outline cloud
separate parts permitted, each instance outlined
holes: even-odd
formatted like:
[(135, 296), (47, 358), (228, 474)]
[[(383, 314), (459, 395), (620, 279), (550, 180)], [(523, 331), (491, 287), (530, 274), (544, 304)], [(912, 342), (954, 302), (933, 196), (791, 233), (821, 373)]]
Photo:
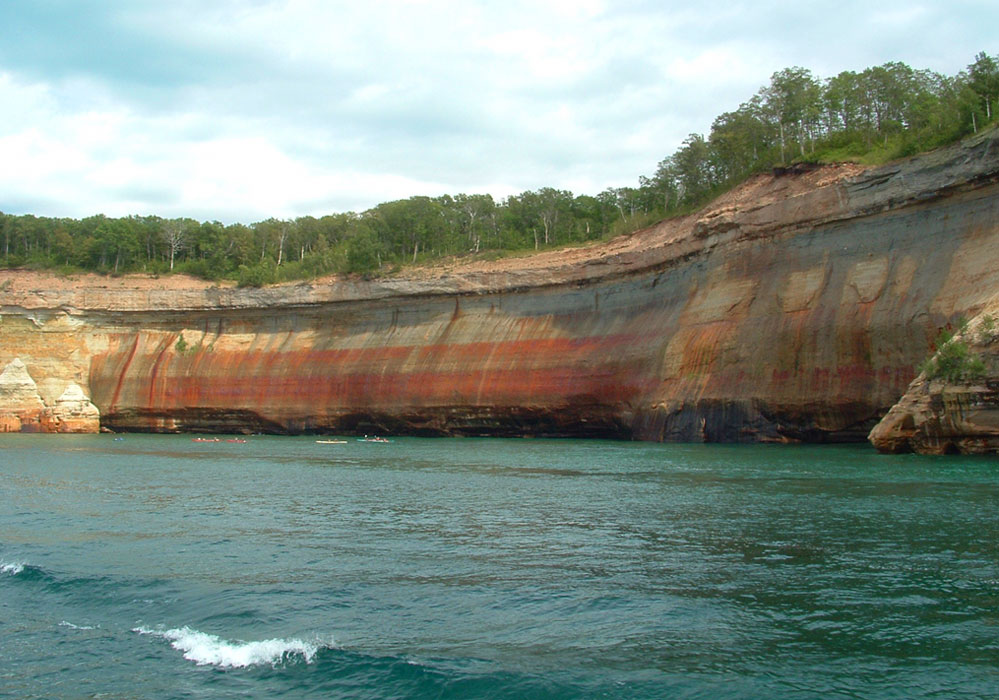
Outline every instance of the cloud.
[(650, 0), (471, 3), (447, 0), (343, 2), (256, 0), (142, 2), (119, 0), (38, 0), (0, 5), (0, 161), (9, 164), (0, 175), (0, 211), (67, 216), (145, 214), (245, 221), (369, 208), (381, 201), (421, 194), (488, 192), (498, 197), (547, 185), (593, 195), (609, 186), (635, 185), (692, 132), (706, 132), (717, 114), (734, 109), (784, 66), (803, 65), (821, 76), (895, 60), (954, 74), (980, 50), (999, 52), (991, 31), (998, 12), (985, 2), (966, 2), (956, 10), (927, 2), (735, 2), (713, 7)]

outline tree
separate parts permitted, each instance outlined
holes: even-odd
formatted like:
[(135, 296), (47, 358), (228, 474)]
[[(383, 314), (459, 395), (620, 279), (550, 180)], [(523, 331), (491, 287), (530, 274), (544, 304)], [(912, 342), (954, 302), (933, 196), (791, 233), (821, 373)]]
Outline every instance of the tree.
[(375, 233), (366, 222), (360, 221), (357, 226), (355, 231), (347, 243), (346, 260), (347, 265), (346, 272), (368, 275), (378, 269), (381, 263), (381, 254), (382, 248)]
[(781, 151), (781, 161), (786, 162), (786, 146), (789, 139), (795, 139), (799, 145), (800, 155), (805, 156), (805, 139), (813, 146), (821, 112), (821, 87), (809, 70), (799, 67), (791, 67), (775, 73), (771, 77), (770, 85), (763, 90), (766, 111), (771, 115), (777, 126)]
[(459, 194), (454, 197), (454, 205), (459, 215), (459, 227), (470, 246), (470, 250), (475, 253), (479, 252), (481, 247), (483, 234), (486, 230), (485, 224), (488, 217), (495, 211), (495, 204), (491, 195), (487, 194)]
[(579, 195), (574, 198), (572, 205), (572, 218), (574, 223), (575, 237), (579, 240), (589, 240), (607, 233), (609, 221), (612, 220), (613, 214), (608, 216), (598, 198), (587, 195)]
[(983, 112), (987, 121), (992, 121), (995, 117), (993, 106), (999, 99), (999, 62), (993, 57), (988, 56), (985, 52), (981, 52), (975, 56), (975, 62), (968, 66), (967, 71), (969, 86), (978, 97)]
[(823, 110), (827, 134), (854, 130), (858, 128), (861, 116), (860, 105), (861, 92), (857, 74), (853, 71), (844, 71), (834, 77), (827, 79), (823, 93)]
[(542, 226), (544, 242), (546, 246), (556, 241), (560, 219), (564, 222), (571, 209), (572, 198), (572, 192), (546, 187), (537, 191), (538, 217)]
[(59, 226), (53, 234), (51, 251), (54, 261), (58, 264), (69, 265), (75, 256), (75, 249), (74, 240), (67, 230), (65, 226)]
[(169, 270), (174, 271), (175, 257), (177, 253), (184, 249), (186, 240), (186, 233), (183, 221), (176, 219), (164, 222), (161, 234), (169, 255)]
[(671, 158), (671, 168), (677, 177), (679, 196), (682, 201), (695, 202), (699, 201), (709, 193), (715, 183), (711, 163), (711, 153), (708, 143), (701, 134), (694, 133), (689, 135), (681, 147)]
[(534, 214), (533, 199), (528, 190), (518, 195), (511, 195), (504, 200), (502, 215), (503, 246), (510, 249), (524, 248), (532, 244), (536, 250), (538, 246), (538, 239)]
[(758, 168), (767, 150), (766, 125), (758, 118), (752, 105), (744, 104), (737, 111), (724, 113), (714, 120), (709, 138), (709, 142), (714, 172), (719, 181), (734, 181), (744, 177)]
[(113, 273), (118, 274), (120, 270), (127, 268), (139, 248), (138, 242), (126, 219), (108, 219), (101, 223), (94, 232), (93, 254), (99, 258), (101, 267), (108, 266), (113, 257)]
[[(673, 157), (667, 157), (659, 162), (656, 171), (652, 177), (641, 183), (644, 188), (650, 192), (654, 191), (662, 211), (667, 212), (672, 208), (678, 207), (682, 197), (681, 184), (675, 168)], [(603, 193), (597, 197), (602, 198), (602, 202), (609, 203), (608, 199)]]

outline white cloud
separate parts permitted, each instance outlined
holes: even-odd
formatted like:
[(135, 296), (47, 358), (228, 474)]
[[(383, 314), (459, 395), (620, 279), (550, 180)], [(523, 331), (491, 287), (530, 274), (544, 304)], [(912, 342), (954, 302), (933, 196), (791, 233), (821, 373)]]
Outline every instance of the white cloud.
[[(94, 30), (104, 42), (98, 48), (73, 24), (54, 15), (0, 52), (0, 153), (0, 210), (68, 216), (146, 214), (243, 221), (363, 209), (383, 201), (420, 194), (489, 192), (498, 197), (546, 185), (594, 194), (609, 186), (635, 185), (692, 132), (707, 132), (714, 117), (743, 103), (779, 69), (800, 64), (822, 76), (896, 59), (954, 74), (980, 50), (999, 52), (988, 28), (997, 10), (980, 6), (952, 11), (929, 4), (889, 0), (875, 5), (846, 0), (833, 13), (809, 4), (771, 2), (704, 7), (675, 2), (527, 1), (487, 4), (442, 0), (351, 3), (310, 0), (235, 0), (210, 4), (181, 0), (169, 3), (95, 5)], [(18, 11), (0, 8), (1, 21)]]

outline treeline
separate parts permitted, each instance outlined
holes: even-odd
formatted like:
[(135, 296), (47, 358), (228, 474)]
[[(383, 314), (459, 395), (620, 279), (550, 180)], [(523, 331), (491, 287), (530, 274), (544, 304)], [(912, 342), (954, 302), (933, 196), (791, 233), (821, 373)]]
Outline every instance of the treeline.
[(242, 285), (256, 286), (281, 281), (312, 278), (332, 273), (368, 274), (405, 264), (456, 255), (551, 248), (595, 239), (632, 229), (638, 217), (611, 192), (594, 197), (544, 187), (496, 202), (490, 195), (422, 196), (384, 203), (362, 213), (341, 213), (318, 217), (306, 216), (291, 220), (270, 219), (249, 225), (144, 216), (113, 218), (96, 215), (81, 220), (0, 214), (1, 267), (36, 267), (94, 271), (107, 274), (183, 272), (208, 279), (236, 279)]
[(717, 116), (708, 135), (691, 134), (677, 151), (660, 162), (654, 175), (640, 178), (638, 187), (611, 188), (593, 197), (547, 187), (495, 201), (489, 194), (422, 196), (384, 203), (366, 211), (284, 220), (270, 219), (249, 225), (142, 216), (110, 218), (98, 214), (81, 220), (0, 214), (2, 266), (56, 268), (116, 274), (140, 271), (159, 274), (180, 271), (209, 279), (233, 279), (246, 286), (341, 273), (371, 274), (407, 264), (458, 254), (502, 255), (506, 252), (557, 247), (613, 236), (699, 205), (752, 174), (788, 163), (851, 160), (876, 163), (925, 151), (959, 139), (996, 121), (999, 108), (999, 58), (980, 53), (967, 69), (951, 77), (893, 62), (859, 72), (846, 71), (824, 81), (799, 66), (782, 70), (737, 110)]

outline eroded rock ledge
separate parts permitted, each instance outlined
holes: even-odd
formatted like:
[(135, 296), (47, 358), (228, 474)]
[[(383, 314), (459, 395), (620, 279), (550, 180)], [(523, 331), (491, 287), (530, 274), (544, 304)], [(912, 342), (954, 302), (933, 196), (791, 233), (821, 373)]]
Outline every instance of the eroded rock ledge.
[(952, 342), (959, 343), (967, 350), (968, 357), (977, 359), (981, 363), (976, 377), (930, 378), (924, 372), (915, 378), (904, 394), (872, 431), (868, 439), (878, 450), (885, 453), (917, 452), (923, 454), (999, 454), (999, 328), (996, 324), (999, 303), (992, 302), (970, 322), (964, 331), (956, 335)]
[(999, 151), (992, 134), (894, 165), (862, 172), (855, 166), (833, 166), (757, 177), (696, 213), (596, 246), (517, 259), (408, 272), (403, 276), (375, 281), (329, 280), (255, 290), (151, 280), (77, 280), (74, 287), (23, 273), (0, 272), (0, 363), (22, 358), (47, 405), (53, 405), (71, 381), (78, 383), (100, 411), (102, 425), (117, 430), (186, 431), (371, 432), (429, 435), (564, 435), (688, 441), (861, 441), (912, 382), (938, 328), (962, 316), (974, 316), (999, 288)]

